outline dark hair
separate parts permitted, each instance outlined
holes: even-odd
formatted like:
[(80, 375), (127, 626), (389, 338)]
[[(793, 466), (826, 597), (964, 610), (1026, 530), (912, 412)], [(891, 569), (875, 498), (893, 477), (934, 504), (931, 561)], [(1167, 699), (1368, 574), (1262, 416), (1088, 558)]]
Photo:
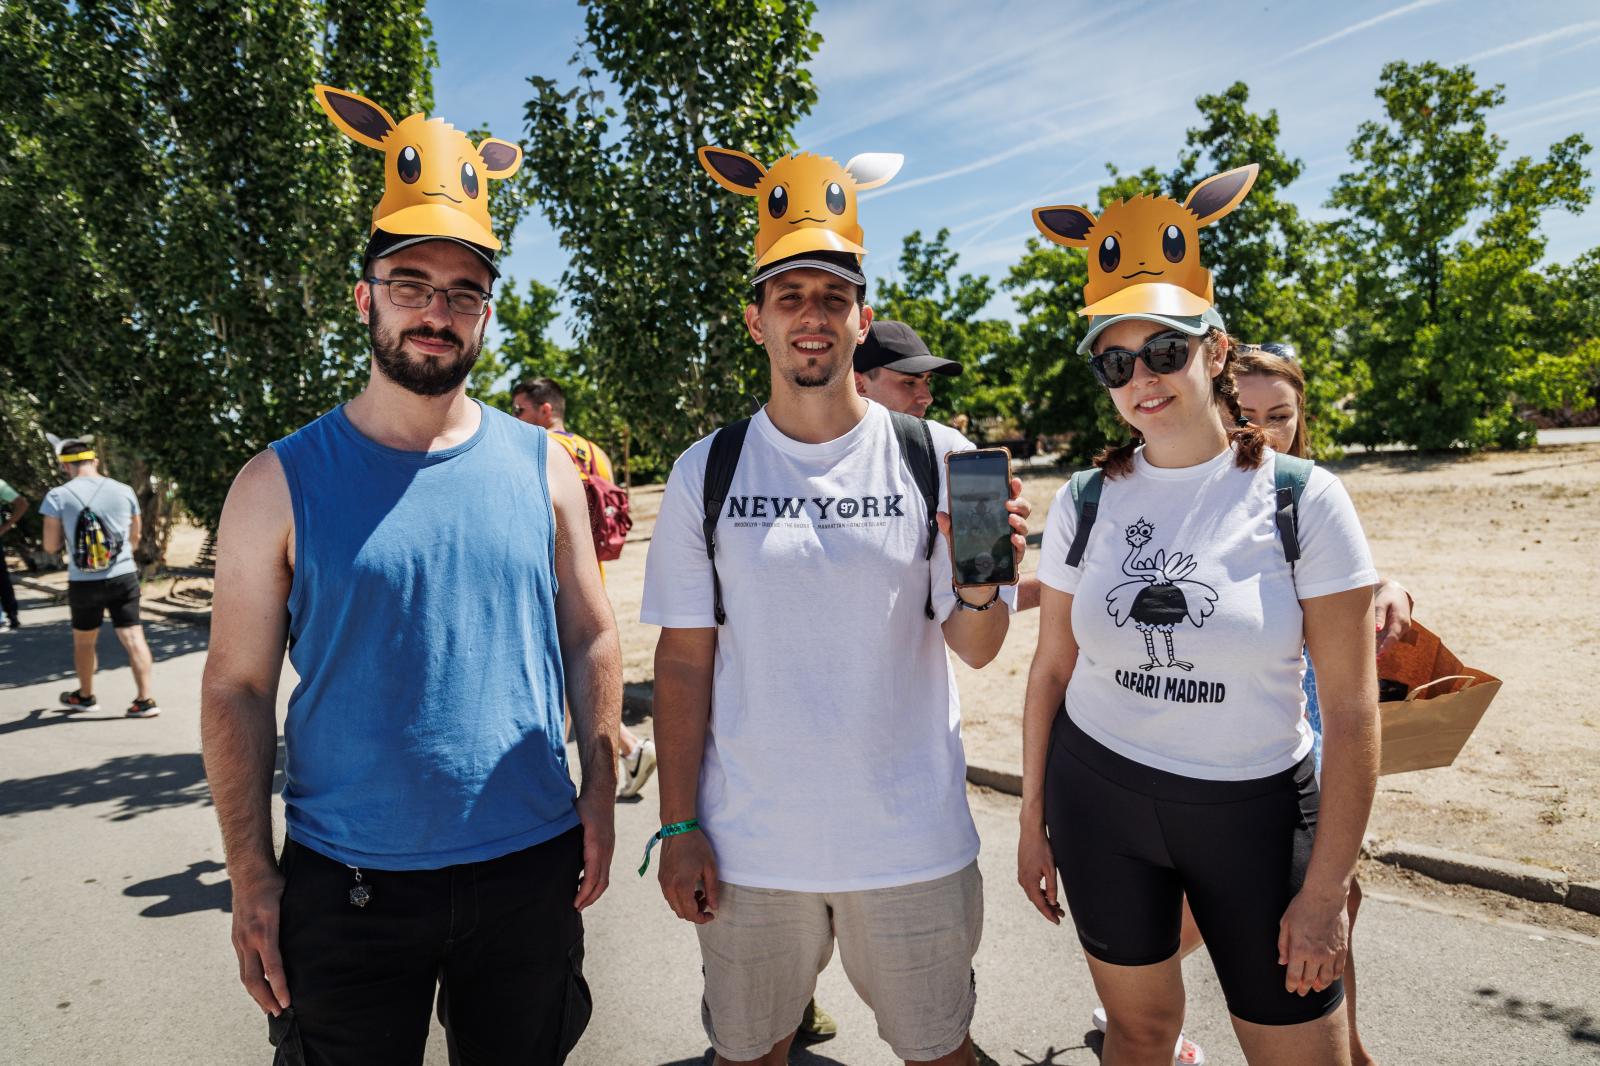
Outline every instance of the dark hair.
[(1306, 436), (1305, 383), (1304, 373), (1298, 362), (1269, 351), (1267, 346), (1247, 347), (1238, 354), (1234, 364), (1234, 376), (1255, 375), (1281, 378), (1288, 381), (1296, 397), (1296, 430), (1287, 454), (1303, 458), (1309, 456)]
[[(807, 254), (807, 258), (824, 259), (837, 262), (842, 266), (859, 272), (860, 266), (858, 257), (845, 253), (819, 252)], [(754, 286), (753, 302), (758, 309), (763, 307), (767, 285), (773, 278), (769, 278)], [(859, 308), (866, 302), (866, 285), (856, 285), (856, 303)]]
[[(1243, 423), (1238, 402), (1235, 369), (1238, 356), (1231, 338), (1221, 330), (1212, 327), (1203, 337), (1201, 343), (1202, 351), (1226, 341), (1228, 348), (1223, 367), (1212, 380), (1213, 400), (1226, 411), (1233, 428), (1228, 429), (1228, 438), (1237, 446), (1236, 465), (1243, 469), (1254, 469), (1260, 466), (1266, 445), (1265, 432), (1259, 427)], [(1119, 445), (1107, 446), (1093, 461), (1109, 480), (1132, 473), (1134, 452), (1143, 441), (1141, 435), (1130, 426), (1134, 439)]]
[(564, 393), (559, 384), (549, 377), (539, 377), (515, 384), (512, 393), (513, 398), (525, 394), (535, 407), (547, 403), (551, 405), (553, 413), (558, 417), (564, 418), (565, 401)]

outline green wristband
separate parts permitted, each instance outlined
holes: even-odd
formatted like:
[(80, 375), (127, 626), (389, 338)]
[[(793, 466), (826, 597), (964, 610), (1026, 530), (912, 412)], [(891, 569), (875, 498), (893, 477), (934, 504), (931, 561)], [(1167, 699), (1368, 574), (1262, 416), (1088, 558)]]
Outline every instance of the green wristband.
[(648, 868), (651, 852), (657, 842), (672, 836), (681, 835), (699, 829), (700, 824), (697, 818), (662, 826), (648, 841), (645, 849), (643, 862), (637, 871), (640, 877), (644, 876)]

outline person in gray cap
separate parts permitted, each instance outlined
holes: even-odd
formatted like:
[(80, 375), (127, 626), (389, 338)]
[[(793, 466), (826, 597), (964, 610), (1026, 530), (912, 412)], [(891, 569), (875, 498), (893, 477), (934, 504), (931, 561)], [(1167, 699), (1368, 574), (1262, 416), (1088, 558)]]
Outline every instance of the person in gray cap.
[(962, 372), (961, 363), (933, 355), (922, 340), (910, 326), (902, 322), (878, 319), (874, 321), (866, 339), (854, 352), (854, 379), (857, 393), (888, 408), (918, 417), (924, 417), (932, 402), (931, 381), (933, 375), (956, 376)]

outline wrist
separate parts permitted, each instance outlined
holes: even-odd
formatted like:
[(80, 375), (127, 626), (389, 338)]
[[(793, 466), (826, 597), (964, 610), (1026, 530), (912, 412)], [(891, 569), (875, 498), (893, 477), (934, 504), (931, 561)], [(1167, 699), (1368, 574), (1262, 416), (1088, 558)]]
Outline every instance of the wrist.
[(954, 589), (958, 603), (958, 607), (980, 612), (987, 610), (1000, 601), (1000, 585), (959, 587)]

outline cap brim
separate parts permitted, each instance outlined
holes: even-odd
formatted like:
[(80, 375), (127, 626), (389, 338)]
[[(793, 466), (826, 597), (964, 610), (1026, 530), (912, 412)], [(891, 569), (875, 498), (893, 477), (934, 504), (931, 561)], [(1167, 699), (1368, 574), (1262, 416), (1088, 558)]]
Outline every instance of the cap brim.
[(1168, 283), (1142, 283), (1126, 287), (1082, 309), (1080, 313), (1091, 317), (1133, 314), (1154, 314), (1181, 317), (1198, 316), (1212, 306), (1211, 301), (1180, 286)]
[(895, 362), (880, 364), (882, 368), (906, 374), (919, 374), (932, 372), (948, 376), (961, 375), (963, 368), (959, 362), (927, 354), (908, 357)]
[(844, 253), (859, 256), (866, 254), (866, 249), (831, 230), (818, 225), (808, 225), (786, 234), (778, 239), (759, 256), (756, 265), (759, 271), (782, 260), (808, 253), (821, 252)]
[(757, 285), (776, 275), (795, 269), (815, 269), (824, 271), (857, 285), (863, 286), (867, 284), (864, 274), (831, 260), (818, 257), (802, 256), (774, 263), (758, 272), (752, 280), (752, 285)]
[(494, 252), (500, 251), (501, 243), (488, 228), (462, 211), (445, 204), (419, 204), (400, 209), (380, 218), (374, 218), (373, 229), (401, 236), (432, 236), (454, 238)]
[(1132, 320), (1146, 321), (1165, 326), (1191, 336), (1202, 336), (1212, 328), (1226, 329), (1220, 314), (1213, 308), (1207, 308), (1202, 314), (1184, 316), (1143, 313), (1114, 314), (1094, 317), (1091, 322), (1089, 331), (1077, 347), (1077, 354), (1088, 355), (1093, 342), (1104, 330), (1121, 321)]
[(447, 241), (463, 247), (476, 254), (486, 265), (493, 279), (498, 279), (500, 275), (492, 252), (469, 241), (456, 237), (436, 235), (419, 235), (411, 236), (392, 234), (380, 230), (372, 234), (367, 247), (366, 257), (373, 259), (381, 259), (401, 250), (431, 241)]

